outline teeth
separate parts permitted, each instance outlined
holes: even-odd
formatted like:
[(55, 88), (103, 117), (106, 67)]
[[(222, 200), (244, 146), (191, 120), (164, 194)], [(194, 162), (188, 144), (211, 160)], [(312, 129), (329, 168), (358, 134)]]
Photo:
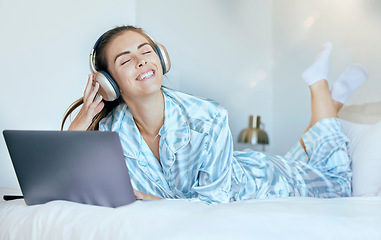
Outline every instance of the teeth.
[(142, 80), (144, 79), (152, 76), (153, 75), (153, 71), (149, 71), (149, 72), (142, 74), (144, 75), (139, 76), (139, 78), (137, 79)]

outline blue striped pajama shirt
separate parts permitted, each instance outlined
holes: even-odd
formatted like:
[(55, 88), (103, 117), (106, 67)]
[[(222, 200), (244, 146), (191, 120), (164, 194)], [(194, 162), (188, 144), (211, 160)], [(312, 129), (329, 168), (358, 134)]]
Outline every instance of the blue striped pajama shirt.
[(210, 203), (221, 203), (256, 198), (266, 198), (292, 196), (329, 197), (351, 196), (351, 177), (350, 160), (347, 152), (348, 140), (342, 130), (340, 122), (334, 118), (321, 120), (302, 136), (308, 155), (304, 151), (299, 142), (284, 156), (280, 156), (253, 151), (247, 152), (234, 151), (232, 138), (228, 123), (228, 115), (226, 110), (216, 102), (211, 100), (197, 97), (169, 89), (162, 88), (163, 95), (165, 100), (165, 116), (164, 123), (159, 132), (160, 138), (159, 146), (160, 164), (142, 137), (133, 119), (131, 112), (126, 104), (122, 103), (100, 122), (100, 131), (118, 131), (122, 145), (127, 166), (129, 170), (132, 185), (138, 191), (165, 198), (195, 198)]

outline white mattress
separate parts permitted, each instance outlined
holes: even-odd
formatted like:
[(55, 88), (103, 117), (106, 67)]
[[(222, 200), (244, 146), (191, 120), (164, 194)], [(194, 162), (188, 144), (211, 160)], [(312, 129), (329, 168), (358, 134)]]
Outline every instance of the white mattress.
[[(357, 197), (330, 199), (302, 198), (285, 198), (266, 200), (255, 200), (209, 206), (199, 202), (192, 202), (184, 200), (139, 201), (130, 205), (114, 209), (80, 204), (62, 201), (55, 201), (42, 205), (26, 206), (24, 200), (17, 200), (6, 202), (0, 200), (0, 240), (13, 239), (112, 239), (249, 239), (300, 239), (319, 240), (340, 239), (381, 240), (381, 195), (371, 197)], [(354, 186), (359, 186), (363, 190), (367, 187), (379, 188), (379, 181), (371, 181), (365, 175), (375, 176), (381, 172), (372, 162), (379, 163), (379, 152), (370, 156), (368, 150), (353, 161), (368, 170), (354, 182)], [(343, 118), (351, 121), (370, 124), (380, 121), (380, 102), (367, 107), (358, 106), (342, 111)], [(0, 195), (17, 193), (17, 190), (0, 188)], [(371, 148), (380, 151), (376, 140)], [(374, 127), (367, 127), (374, 132)], [(359, 136), (351, 136), (356, 140)], [(364, 121), (363, 116), (369, 117)], [(369, 145), (368, 141), (363, 143)]]
[[(0, 239), (136, 239), (294, 239), (365, 239), (381, 239), (381, 197), (351, 197), (332, 199), (302, 198), (285, 198), (266, 200), (255, 200), (208, 206), (201, 202), (192, 202), (185, 200), (139, 201), (130, 205), (114, 209), (80, 204), (63, 201), (55, 201), (42, 205), (26, 206), (23, 199), (6, 202), (0, 201)], [(9, 189), (0, 189), (0, 193), (12, 193)]]

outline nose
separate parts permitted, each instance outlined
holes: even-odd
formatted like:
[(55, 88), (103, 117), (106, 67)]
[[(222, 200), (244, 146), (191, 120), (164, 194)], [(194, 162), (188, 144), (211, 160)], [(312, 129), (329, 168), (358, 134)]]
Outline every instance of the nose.
[(143, 66), (148, 63), (147, 62), (145, 59), (141, 58), (138, 60), (138, 66), (137, 64), (138, 68), (144, 67)]

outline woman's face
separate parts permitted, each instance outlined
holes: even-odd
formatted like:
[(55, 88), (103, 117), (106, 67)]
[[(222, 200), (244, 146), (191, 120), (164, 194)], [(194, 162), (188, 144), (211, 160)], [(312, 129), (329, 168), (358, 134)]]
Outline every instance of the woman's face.
[(106, 56), (108, 64), (108, 69), (120, 88), (122, 96), (124, 100), (136, 100), (141, 97), (147, 97), (160, 91), (163, 79), (163, 74), (160, 60), (146, 38), (142, 35), (133, 31), (126, 31), (112, 40), (106, 49)]

